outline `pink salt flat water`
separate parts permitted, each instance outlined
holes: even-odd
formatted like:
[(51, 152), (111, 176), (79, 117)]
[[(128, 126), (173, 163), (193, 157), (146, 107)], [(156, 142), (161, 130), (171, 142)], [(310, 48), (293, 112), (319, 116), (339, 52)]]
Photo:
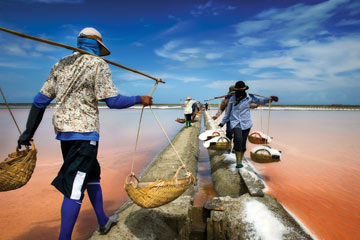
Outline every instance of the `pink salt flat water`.
[[(25, 186), (16, 190), (0, 193), (0, 240), (17, 239), (35, 239), (40, 240), (57, 239), (60, 227), (60, 209), (63, 197), (50, 183), (57, 174), (63, 161), (60, 149), (60, 142), (56, 140), (51, 121), (53, 109), (47, 109), (41, 124), (34, 137), (36, 146), (38, 148), (37, 163), (33, 176)], [(126, 176), (130, 173), (131, 163), (134, 152), (136, 133), (139, 121), (140, 111), (132, 109), (120, 110), (100, 109), (100, 121), (101, 126), (98, 159), (101, 165), (102, 177), (101, 182), (104, 198), (104, 209), (109, 216), (128, 199), (127, 195), (123, 187)], [(134, 173), (139, 174), (146, 166), (168, 143), (166, 139), (149, 110), (145, 110), (141, 128), (139, 142), (135, 158)], [(1, 161), (11, 152), (15, 151), (18, 132), (7, 110), (0, 108), (0, 157)], [(97, 227), (96, 217), (92, 209), (89, 199), (85, 196), (73, 234), (74, 240), (86, 239)], [(178, 117), (183, 117), (183, 110), (154, 110), (171, 139), (183, 125), (173, 121)], [(13, 112), (21, 129), (24, 128), (29, 109), (15, 109)]]
[[(360, 130), (360, 112), (332, 111), (271, 111), (269, 136), (273, 136), (272, 147), (282, 151), (282, 162), (267, 164), (254, 164), (265, 178), (269, 194), (275, 197), (290, 211), (319, 239), (356, 239), (360, 234), (360, 162), (358, 155)], [(32, 178), (26, 186), (18, 190), (0, 193), (0, 239), (56, 239), (59, 231), (60, 223), (60, 206), (63, 198), (50, 184), (61, 165), (62, 159), (58, 140), (54, 139), (51, 123), (51, 110), (48, 110), (35, 136), (36, 145), (39, 150), (37, 165)], [(123, 188), (125, 178), (130, 171), (139, 115), (139, 110), (116, 110), (100, 109), (101, 137), (98, 158), (102, 167), (102, 181), (105, 209), (108, 214), (113, 212), (128, 198)], [(144, 116), (135, 166), (135, 173), (141, 172), (151, 160), (168, 144), (148, 111)], [(17, 138), (17, 131), (6, 109), (0, 109), (0, 159), (4, 159), (8, 153), (14, 151)], [(206, 161), (206, 152), (200, 150), (199, 163), (199, 176), (202, 175), (198, 187), (199, 193), (195, 195), (195, 204), (200, 205), (215, 196), (211, 182), (209, 167)], [(73, 235), (73, 239), (86, 239), (97, 226), (96, 217), (86, 196)], [(182, 110), (158, 110), (156, 112), (170, 136), (174, 136), (183, 125), (173, 121), (178, 117), (182, 118)], [(252, 111), (254, 126), (252, 130), (262, 130), (267, 133), (267, 114), (263, 113), (263, 121), (260, 125), (259, 110)], [(25, 125), (28, 110), (13, 110), (21, 128)], [(248, 143), (247, 158), (251, 149), (254, 145)]]
[[(334, 240), (343, 239), (358, 239), (360, 235), (360, 167), (359, 149), (360, 145), (360, 111), (271, 111), (269, 135), (273, 137), (273, 141), (270, 143), (271, 147), (282, 151), (282, 157), (281, 162), (268, 164), (254, 164), (264, 177), (268, 188), (268, 193), (273, 196), (291, 212), (319, 239)], [(252, 111), (254, 126), (251, 130), (261, 130), (259, 111)], [(263, 115), (262, 130), (267, 134), (267, 113)], [(248, 143), (247, 156), (249, 160), (249, 152), (255, 145)]]

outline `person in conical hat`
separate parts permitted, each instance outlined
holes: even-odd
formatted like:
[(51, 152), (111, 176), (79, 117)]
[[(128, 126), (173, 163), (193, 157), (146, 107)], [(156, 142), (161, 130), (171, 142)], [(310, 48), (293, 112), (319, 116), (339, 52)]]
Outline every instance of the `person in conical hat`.
[(246, 151), (246, 144), (248, 135), (253, 124), (251, 120), (250, 111), (250, 107), (251, 103), (263, 105), (270, 102), (274, 101), (278, 101), (278, 97), (272, 96), (269, 98), (261, 98), (246, 92), (249, 88), (243, 81), (236, 82), (234, 90), (235, 94), (231, 96), (223, 118), (219, 125), (221, 127), (223, 127), (225, 123), (229, 122), (229, 126), (233, 132), (234, 136), (233, 140), (236, 159), (236, 168), (243, 168), (242, 160)]
[(53, 123), (56, 134), (56, 139), (60, 140), (64, 163), (52, 183), (54, 187), (64, 195), (61, 210), (61, 223), (59, 239), (71, 239), (72, 232), (78, 216), (84, 195), (86, 189), (95, 212), (99, 226), (99, 234), (106, 234), (117, 221), (117, 214), (109, 217), (104, 213), (102, 190), (100, 184), (100, 165), (97, 158), (99, 135), (99, 118), (98, 101), (104, 101), (109, 108), (127, 108), (136, 104), (152, 105), (152, 97), (146, 96), (126, 96), (120, 95), (112, 80), (111, 72), (107, 63), (99, 57), (111, 54), (108, 48), (104, 45), (102, 35), (94, 28), (88, 27), (81, 30), (77, 39), (77, 47), (93, 54), (83, 54), (76, 52), (59, 60), (53, 67), (48, 77), (40, 91), (35, 97), (27, 120), (26, 129), (18, 139), (18, 145), (28, 145), (41, 121), (46, 108), (52, 100), (56, 99), (55, 109), (53, 115)]

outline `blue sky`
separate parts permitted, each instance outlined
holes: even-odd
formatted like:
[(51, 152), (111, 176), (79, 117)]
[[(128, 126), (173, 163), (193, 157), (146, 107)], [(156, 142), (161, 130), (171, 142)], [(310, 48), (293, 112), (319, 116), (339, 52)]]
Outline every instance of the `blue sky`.
[[(228, 0), (217, 1), (185, 0), (133, 0), (129, 1), (85, 0), (0, 0), (0, 26), (24, 33), (75, 46), (77, 33), (84, 27), (94, 27), (102, 33), (105, 45), (110, 49), (111, 55), (106, 58), (124, 65), (163, 79), (167, 84), (160, 84), (154, 95), (154, 103), (180, 103), (187, 95), (200, 101), (217, 96), (226, 94), (228, 87), (241, 79), (250, 87), (249, 92), (267, 96), (276, 95), (280, 98), (279, 104), (360, 104), (360, 1), (350, 0), (311, 1), (271, 0), (234, 1)], [(70, 51), (0, 32), (0, 85), (10, 102), (31, 102), (47, 77), (53, 64), (62, 57), (71, 53)], [(113, 75), (113, 80), (120, 93), (126, 95), (145, 95), (149, 93), (155, 81), (110, 65)]]

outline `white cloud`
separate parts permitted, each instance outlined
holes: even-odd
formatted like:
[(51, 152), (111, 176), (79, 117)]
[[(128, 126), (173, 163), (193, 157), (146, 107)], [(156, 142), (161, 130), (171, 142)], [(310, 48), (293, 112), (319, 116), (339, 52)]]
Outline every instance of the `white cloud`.
[(185, 49), (181, 49), (179, 52), (181, 53), (195, 55), (199, 53), (201, 51), (197, 48), (183, 48)]
[(133, 42), (131, 45), (138, 47), (142, 47), (144, 44), (140, 42)]
[(35, 49), (36, 51), (43, 52), (49, 52), (56, 51), (56, 48), (52, 46), (44, 44), (36, 44)]
[(309, 38), (310, 34), (317, 34), (322, 27), (322, 24), (336, 14), (336, 10), (343, 4), (348, 2), (350, 0), (332, 0), (313, 5), (297, 4), (284, 9), (272, 9), (264, 11), (256, 15), (254, 19), (238, 23), (236, 26), (236, 33), (240, 36), (257, 34), (260, 36), (270, 39), (275, 39), (279, 37), (284, 38), (284, 37), (293, 38), (300, 37)]
[(264, 44), (264, 39), (249, 37), (243, 37), (239, 39), (238, 42), (239, 43), (243, 45), (250, 46), (260, 46)]
[(125, 80), (128, 81), (143, 80), (148, 78), (143, 76), (142, 75), (131, 72), (124, 72), (126, 73), (121, 73), (114, 75), (113, 73), (114, 79), (116, 79), (117, 81), (121, 81)]
[(212, 45), (216, 43), (216, 41), (212, 40), (204, 40), (200, 42), (201, 44), (208, 45)]
[(8, 62), (0, 62), (0, 66), (3, 67), (13, 68), (24, 69), (40, 69), (40, 67), (35, 66), (32, 64), (24, 63), (14, 62), (10, 62), (6, 61)]
[(347, 26), (356, 25), (360, 25), (360, 20), (356, 19), (345, 19), (341, 20), (338, 24), (337, 22), (336, 26)]
[(16, 44), (6, 44), (8, 45), (3, 45), (2, 47), (5, 51), (6, 52), (10, 55), (21, 56), (26, 56), (27, 54), (27, 53), (24, 48)]
[(155, 53), (159, 56), (177, 61), (184, 62), (192, 59), (203, 58), (206, 53), (205, 54), (203, 49), (195, 47), (185, 47), (185, 42), (180, 40), (172, 40), (165, 44), (162, 48), (158, 49), (155, 50)]
[(300, 40), (296, 39), (286, 39), (284, 40), (280, 40), (281, 45), (285, 47), (294, 47), (301, 46), (303, 44)]
[(221, 80), (219, 81), (214, 81), (204, 86), (205, 87), (220, 90), (224, 92), (228, 91), (229, 87), (230, 86), (235, 84), (237, 80)]
[(237, 9), (237, 7), (230, 5), (224, 5), (226, 4), (219, 2), (221, 1), (216, 2), (210, 0), (204, 4), (197, 5), (194, 9), (190, 11), (190, 14), (195, 17), (198, 17), (202, 15), (210, 15), (217, 16), (221, 14), (226, 11), (231, 11)]
[(160, 37), (164, 37), (173, 34), (181, 33), (191, 28), (192, 26), (192, 21), (180, 21), (178, 22), (169, 28), (163, 31), (158, 35)]
[(267, 29), (271, 26), (272, 22), (268, 20), (255, 20), (253, 21), (245, 21), (240, 23), (235, 26), (237, 34), (241, 36), (259, 32), (265, 30), (269, 30)]
[(170, 59), (178, 61), (184, 61), (188, 59), (189, 57), (185, 54), (178, 53), (176, 49), (181, 45), (182, 45), (183, 41), (179, 40), (172, 40), (165, 44), (162, 48), (158, 49), (155, 50), (155, 53), (159, 56)]
[(191, 76), (178, 75), (166, 73), (158, 73), (160, 74), (156, 74), (162, 79), (166, 79), (175, 80), (183, 81), (184, 83), (195, 82), (201, 82), (206, 80), (199, 78)]
[(247, 68), (243, 68), (239, 70), (238, 71), (238, 72), (245, 75), (249, 75), (253, 74), (259, 70), (257, 69)]
[[(242, 63), (247, 63), (248, 68), (243, 68), (239, 70), (240, 73), (251, 74), (260, 80), (254, 81), (259, 83), (258, 86), (264, 88), (273, 86), (271, 82), (270, 86), (266, 84), (269, 80), (278, 79), (277, 83), (281, 83), (279, 88), (284, 89), (292, 86), (299, 90), (308, 90), (309, 80), (316, 89), (325, 89), (330, 86), (334, 87), (343, 85), (347, 86), (354, 83), (354, 79), (356, 79), (356, 75), (349, 75), (353, 72), (360, 71), (360, 52), (357, 50), (360, 49), (360, 36), (356, 37), (330, 38), (327, 42), (319, 41), (311, 41), (295, 47), (287, 51), (283, 51), (283, 55), (274, 57), (248, 59)], [(292, 81), (288, 81), (289, 77), (292, 77)], [(343, 74), (347, 76), (338, 76)]]
[(221, 53), (207, 53), (206, 55), (205, 53), (205, 58), (211, 60), (220, 58), (224, 55)]

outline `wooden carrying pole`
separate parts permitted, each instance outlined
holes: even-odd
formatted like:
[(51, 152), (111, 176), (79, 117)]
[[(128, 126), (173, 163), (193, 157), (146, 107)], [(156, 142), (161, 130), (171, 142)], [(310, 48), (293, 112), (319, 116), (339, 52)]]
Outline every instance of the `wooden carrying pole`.
[[(79, 52), (83, 54), (88, 54), (99, 57), (98, 55), (93, 54), (81, 49), (67, 45), (44, 39), (25, 34), (14, 31), (6, 28), (0, 27), (0, 30), (5, 32), (19, 36), (25, 38), (33, 40), (52, 45), (60, 47)], [(156, 78), (147, 74), (131, 68), (125, 66), (109, 60), (102, 58), (105, 61), (110, 64), (124, 69), (133, 72), (144, 76), (154, 80), (158, 82), (165, 83), (161, 78)]]
[[(206, 100), (204, 101), (209, 101), (223, 98), (229, 95), (224, 95), (222, 96), (218, 96), (211, 99)], [(268, 99), (270, 98), (263, 96), (257, 94), (249, 93), (249, 95), (252, 95)]]

